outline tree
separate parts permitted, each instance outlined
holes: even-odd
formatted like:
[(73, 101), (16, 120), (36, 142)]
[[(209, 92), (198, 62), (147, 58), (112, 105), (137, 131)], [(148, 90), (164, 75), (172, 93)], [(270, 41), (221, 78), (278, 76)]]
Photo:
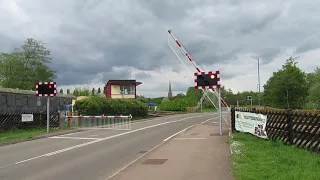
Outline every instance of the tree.
[(80, 92), (81, 91), (77, 88), (75, 88), (72, 94), (74, 95), (72, 96), (79, 96)]
[(306, 74), (300, 70), (297, 66), (296, 67), (297, 63), (291, 56), (282, 67), (282, 69), (274, 72), (272, 78), (271, 76), (264, 86), (264, 94), (263, 98), (266, 106), (267, 105), (272, 107), (279, 108), (298, 109), (303, 107), (306, 101), (308, 86)]
[(79, 89), (79, 96), (89, 96), (90, 95), (90, 91), (88, 87), (86, 88)]
[(106, 85), (105, 85), (103, 90), (103, 94), (106, 94)]
[(95, 96), (95, 88), (92, 88), (91, 92), (91, 96)]
[(306, 107), (308, 109), (320, 109), (320, 73), (320, 69), (318, 66), (313, 73), (311, 73), (307, 74), (307, 79), (309, 88)]
[(200, 99), (202, 96), (202, 90), (200, 89), (196, 90), (196, 89), (193, 88), (195, 87), (189, 87), (186, 93), (186, 97), (187, 96), (194, 99), (200, 100)]
[(0, 85), (4, 87), (10, 88), (31, 89), (35, 90), (35, 82), (42, 81), (52, 81), (55, 77), (55, 71), (49, 68), (48, 64), (51, 63), (50, 52), (45, 46), (43, 42), (30, 38), (28, 38), (21, 47), (21, 49), (17, 49), (11, 53), (1, 53), (0, 60)]
[[(17, 53), (1, 53), (0, 56), (0, 84), (2, 87), (13, 88), (21, 88), (23, 85), (23, 77), (24, 65), (23, 61), (19, 60), (19, 57)], [(35, 84), (32, 85), (35, 86)]]
[(67, 93), (69, 96), (70, 92), (70, 89), (67, 89)]
[(63, 94), (63, 89), (61, 88), (59, 92), (62, 94)]
[(101, 91), (100, 86), (97, 91), (97, 94), (101, 94)]

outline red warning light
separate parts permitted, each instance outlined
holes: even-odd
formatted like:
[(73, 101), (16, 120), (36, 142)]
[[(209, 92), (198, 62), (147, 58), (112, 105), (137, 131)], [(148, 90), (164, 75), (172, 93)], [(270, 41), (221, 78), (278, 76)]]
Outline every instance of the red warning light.
[(212, 79), (216, 78), (214, 77), (216, 76), (212, 74), (210, 77)]
[(49, 86), (50, 90), (52, 87), (50, 84)]

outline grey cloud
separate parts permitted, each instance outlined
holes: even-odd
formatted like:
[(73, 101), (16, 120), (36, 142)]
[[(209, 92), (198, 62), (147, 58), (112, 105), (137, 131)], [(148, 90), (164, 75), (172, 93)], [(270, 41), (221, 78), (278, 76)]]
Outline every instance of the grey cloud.
[(152, 76), (148, 73), (144, 72), (138, 72), (140, 73), (136, 73), (134, 76), (138, 81), (142, 79), (146, 79), (151, 77)]
[(223, 81), (234, 78), (235, 77), (240, 75), (241, 74), (237, 74), (232, 72), (233, 73), (229, 72), (219, 72), (222, 74), (220, 75), (221, 81)]
[[(93, 80), (105, 81), (109, 79), (129, 78), (133, 76), (126, 66), (141, 70), (156, 71), (162, 68), (178, 72), (184, 70), (181, 65), (167, 45), (167, 34), (166, 30), (172, 28), (177, 37), (194, 57), (200, 66), (205, 67), (209, 65), (226, 63), (239, 59), (242, 55), (251, 54), (259, 56), (262, 64), (269, 64), (286, 48), (296, 48), (296, 54), (320, 47), (314, 40), (304, 41), (305, 38), (318, 31), (317, 27), (320, 21), (317, 17), (318, 11), (314, 8), (320, 5), (319, 1), (280, 1), (272, 0), (267, 3), (250, 0), (237, 1), (233, 0), (224, 1), (214, 0), (198, 1), (140, 0), (132, 1), (126, 0), (110, 1), (94, 0), (96, 1), (74, 0), (63, 2), (54, 2), (47, 0), (33, 0), (27, 1), (11, 0), (21, 7), (21, 17), (7, 9), (6, 13), (0, 15), (0, 51), (9, 51), (22, 43), (25, 37), (30, 37), (47, 42), (52, 52), (52, 67), (58, 71), (58, 81), (63, 85), (87, 83)], [(235, 76), (232, 69), (221, 75), (224, 80)], [(136, 74), (136, 78), (151, 78), (146, 74)], [(114, 67), (122, 67), (122, 70), (115, 70)]]
[(259, 54), (255, 56), (258, 57), (260, 58), (260, 64), (263, 65), (269, 64), (281, 51), (281, 49), (279, 48), (265, 48), (261, 50), (259, 50), (261, 51), (257, 53)]
[(312, 50), (320, 48), (320, 37), (316, 36), (312, 37), (314, 38), (310, 38), (303, 43), (299, 46), (296, 48), (295, 53), (302, 53)]

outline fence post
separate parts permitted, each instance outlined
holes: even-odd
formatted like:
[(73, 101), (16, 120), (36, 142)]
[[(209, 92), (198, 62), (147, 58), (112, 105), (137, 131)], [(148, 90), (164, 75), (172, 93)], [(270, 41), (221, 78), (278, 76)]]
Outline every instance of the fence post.
[(286, 111), (287, 125), (287, 141), (291, 146), (293, 143), (293, 130), (292, 115), (292, 111), (291, 109), (287, 109)]
[(231, 131), (232, 133), (236, 132), (235, 123), (235, 109), (234, 106), (231, 110)]

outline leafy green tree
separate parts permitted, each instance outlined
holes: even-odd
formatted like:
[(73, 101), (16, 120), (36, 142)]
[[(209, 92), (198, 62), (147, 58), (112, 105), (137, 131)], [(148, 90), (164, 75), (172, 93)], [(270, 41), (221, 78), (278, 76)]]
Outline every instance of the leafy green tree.
[(308, 84), (306, 78), (306, 74), (300, 70), (297, 66), (296, 67), (297, 63), (291, 56), (282, 67), (282, 69), (278, 71), (273, 73), (273, 75), (267, 82), (264, 86), (264, 101), (266, 105), (277, 108), (299, 109), (303, 107), (306, 101), (307, 94), (308, 88)]
[(95, 88), (92, 88), (91, 93), (90, 95), (93, 96), (95, 96)]
[(97, 94), (101, 94), (101, 91), (100, 86), (97, 91)]
[(309, 89), (308, 94), (306, 107), (304, 108), (311, 109), (320, 109), (320, 69), (318, 66), (313, 73), (309, 73), (307, 76), (308, 83)]
[(103, 94), (106, 94), (106, 85), (105, 85), (103, 90)]
[(67, 93), (69, 96), (70, 92), (70, 89), (67, 89)]
[[(24, 65), (23, 61), (19, 59), (20, 55), (19, 57), (17, 53), (0, 53), (0, 86), (10, 88), (20, 88), (20, 90), (23, 86), (23, 77)], [(32, 85), (35, 86), (35, 84)]]
[(63, 94), (63, 89), (61, 88), (59, 92), (62, 94)]
[(51, 63), (50, 50), (45, 47), (45, 43), (36, 40), (32, 38), (28, 38), (20, 48), (11, 53), (1, 53), (0, 60), (0, 85), (4, 87), (12, 88), (29, 89), (35, 89), (35, 82), (40, 81), (53, 81), (54, 78), (56, 78), (55, 71), (49, 68), (49, 64)]
[(195, 87), (189, 87), (186, 93), (186, 96), (189, 98), (200, 100), (200, 99), (202, 96), (202, 90), (200, 89), (196, 90), (196, 89), (193, 88)]
[(72, 94), (74, 95), (72, 96), (79, 96), (80, 94), (80, 92), (81, 90), (77, 88), (75, 88)]
[(89, 88), (82, 88), (80, 91), (80, 96), (89, 96), (90, 94), (90, 92)]

